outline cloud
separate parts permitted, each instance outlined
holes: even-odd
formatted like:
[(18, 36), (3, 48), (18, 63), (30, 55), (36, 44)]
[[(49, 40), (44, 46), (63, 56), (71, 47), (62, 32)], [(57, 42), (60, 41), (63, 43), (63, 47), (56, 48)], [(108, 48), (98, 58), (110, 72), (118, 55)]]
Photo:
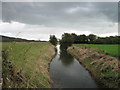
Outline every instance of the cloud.
[(119, 2), (119, 0), (23, 0), (25, 1), (21, 0), (9, 0), (11, 1), (7, 0), (4, 0), (4, 2)]
[(0, 22), (2, 19), (2, 2), (0, 2)]
[[(117, 29), (117, 22), (116, 24), (111, 27), (113, 28), (109, 27), (105, 28), (105, 32), (103, 27), (103, 29), (99, 28), (101, 27), (96, 28), (90, 27), (84, 27), (81, 29), (76, 29), (64, 28), (48, 27), (47, 27), (43, 25), (33, 25), (21, 23), (12, 21), (11, 23), (5, 22), (1, 22), (0, 25), (0, 30), (3, 30), (0, 33), (1, 35), (5, 35), (13, 37), (18, 37), (33, 40), (31, 39), (38, 40), (49, 40), (49, 36), (54, 34), (55, 35), (60, 39), (62, 34), (65, 33), (75, 33), (79, 35), (80, 34), (84, 34), (88, 35), (92, 33), (96, 34), (97, 35), (102, 36), (117, 35), (116, 33), (118, 32), (114, 31), (114, 32), (112, 31)], [(101, 31), (100, 34), (99, 34), (96, 32)], [(98, 31), (94, 30), (97, 29)], [(91, 30), (93, 31), (90, 31)]]
[(3, 22), (0, 23), (0, 30), (1, 30), (0, 34), (9, 36), (18, 37), (29, 39), (40, 40), (38, 39), (43, 40), (49, 40), (49, 35), (55, 34), (59, 39), (62, 34), (61, 29), (65, 31), (67, 30), (62, 28), (57, 29), (57, 30), (56, 32), (56, 28), (52, 27), (46, 27), (42, 25), (31, 25), (17, 22), (13, 22), (13, 20), (11, 23)]
[(76, 8), (71, 8), (66, 11), (69, 13), (73, 13), (77, 12), (80, 8), (81, 7), (74, 7)]
[(32, 38), (37, 39), (39, 38), (43, 40), (48, 40), (50, 34), (54, 34), (60, 38), (61, 34), (62, 34), (65, 32), (74, 32), (78, 34), (82, 34), (82, 33), (86, 34), (93, 33), (99, 35), (110, 33), (113, 33), (113, 35), (118, 32), (117, 26), (118, 24), (118, 3), (116, 2), (3, 2), (2, 5), (2, 22), (0, 25), (2, 25), (2, 28), (0, 28), (2, 30), (2, 34), (11, 35), (15, 36), (16, 33), (21, 32), (23, 32), (20, 34), (22, 38), (23, 37), (31, 39)]
[[(72, 23), (68, 21), (72, 21), (72, 17), (75, 21), (77, 19), (82, 22), (82, 20), (84, 20), (88, 18), (95, 19), (97, 20), (95, 21), (99, 21), (99, 18), (96, 16), (99, 16), (99, 13), (101, 18), (105, 19), (104, 16), (105, 16), (109, 19), (113, 21), (117, 21), (117, 2), (109, 2), (105, 3), (99, 2), (100, 3), (96, 2), (81, 2), (77, 3), (63, 2), (64, 3), (60, 2), (61, 3), (53, 2), (49, 3), (45, 2), (46, 3), (38, 2), (40, 3), (34, 2), (26, 2), (28, 3), (23, 2), (19, 3), (15, 2), (11, 3), (3, 2), (3, 8), (2, 6), (3, 14), (3, 20), (6, 21), (10, 22), (12, 20), (21, 22), (25, 23), (34, 24), (41, 24), (52, 25), (52, 23), (59, 22), (56, 24), (59, 24), (63, 22)], [(63, 11), (66, 10), (68, 11), (66, 12), (77, 12), (79, 9), (79, 13), (72, 15), (70, 13), (70, 15)], [(51, 24), (49, 23), (52, 22)]]

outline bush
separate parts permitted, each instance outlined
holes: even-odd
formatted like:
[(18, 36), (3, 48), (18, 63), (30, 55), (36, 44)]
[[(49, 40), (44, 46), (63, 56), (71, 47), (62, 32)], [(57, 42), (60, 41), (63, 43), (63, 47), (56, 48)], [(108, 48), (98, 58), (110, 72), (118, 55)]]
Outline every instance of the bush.
[(50, 35), (50, 40), (49, 40), (51, 44), (52, 44), (56, 46), (58, 41), (57, 42), (57, 37), (56, 39), (55, 35)]

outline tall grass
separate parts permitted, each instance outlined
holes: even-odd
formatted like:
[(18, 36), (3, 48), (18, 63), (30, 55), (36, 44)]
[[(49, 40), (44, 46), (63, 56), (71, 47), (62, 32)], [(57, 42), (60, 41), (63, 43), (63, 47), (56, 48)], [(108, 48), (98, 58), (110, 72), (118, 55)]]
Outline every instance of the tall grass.
[(79, 60), (85, 67), (86, 68), (89, 70), (95, 79), (99, 84), (103, 84), (100, 86), (105, 87), (106, 87), (106, 86), (110, 88), (117, 88), (119, 87), (120, 75), (118, 64), (120, 63), (116, 58), (101, 54), (96, 52), (97, 51), (87, 47), (69, 47), (67, 51), (73, 56)]
[[(12, 76), (15, 77), (19, 74), (19, 78), (21, 75), (24, 80), (21, 82), (17, 82), (17, 79), (13, 78), (13, 80), (10, 79), (12, 77), (8, 77), (10, 80), (4, 79), (7, 80), (7, 84), (5, 84), (5, 87), (36, 87), (40, 87), (44, 88), (47, 87), (51, 87), (50, 83), (49, 82), (50, 80), (48, 74), (48, 64), (52, 58), (55, 53), (54, 46), (53, 46), (48, 42), (12, 42), (8, 43), (6, 42), (4, 43), (3, 44), (3, 54), (4, 60), (7, 60), (11, 62), (14, 68), (13, 72), (14, 72), (15, 75)], [(4, 72), (5, 75), (9, 74), (9, 72)]]

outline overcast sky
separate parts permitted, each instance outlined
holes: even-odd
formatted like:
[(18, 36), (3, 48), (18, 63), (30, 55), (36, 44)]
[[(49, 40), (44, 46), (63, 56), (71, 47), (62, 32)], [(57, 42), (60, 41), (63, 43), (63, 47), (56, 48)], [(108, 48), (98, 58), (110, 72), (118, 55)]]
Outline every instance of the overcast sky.
[[(2, 18), (0, 18), (0, 30), (2, 30), (0, 33), (2, 35), (18, 37), (29, 39), (39, 40), (49, 40), (49, 35), (52, 34), (56, 35), (56, 37), (60, 38), (62, 34), (66, 32), (69, 33), (75, 33), (79, 35), (81, 34), (85, 34), (87, 35), (92, 33), (97, 35), (102, 36), (118, 35), (118, 3), (116, 2), (69, 2), (2, 2)], [(0, 6), (1, 8), (1, 3)]]

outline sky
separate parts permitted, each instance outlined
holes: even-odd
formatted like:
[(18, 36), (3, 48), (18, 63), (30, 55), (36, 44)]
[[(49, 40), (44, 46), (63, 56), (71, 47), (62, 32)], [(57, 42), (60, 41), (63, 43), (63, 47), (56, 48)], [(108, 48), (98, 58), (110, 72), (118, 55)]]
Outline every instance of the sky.
[(7, 36), (18, 37), (26, 39), (39, 40), (49, 40), (49, 35), (54, 35), (59, 38), (61, 38), (61, 35), (64, 33), (75, 33), (78, 35), (83, 34), (88, 35), (92, 33), (97, 35), (105, 37), (106, 36), (111, 36), (118, 35), (118, 2), (2, 2), (2, 5), (0, 2), (0, 6), (2, 14), (2, 15), (0, 19), (0, 30), (1, 30), (0, 34), (3, 35)]

